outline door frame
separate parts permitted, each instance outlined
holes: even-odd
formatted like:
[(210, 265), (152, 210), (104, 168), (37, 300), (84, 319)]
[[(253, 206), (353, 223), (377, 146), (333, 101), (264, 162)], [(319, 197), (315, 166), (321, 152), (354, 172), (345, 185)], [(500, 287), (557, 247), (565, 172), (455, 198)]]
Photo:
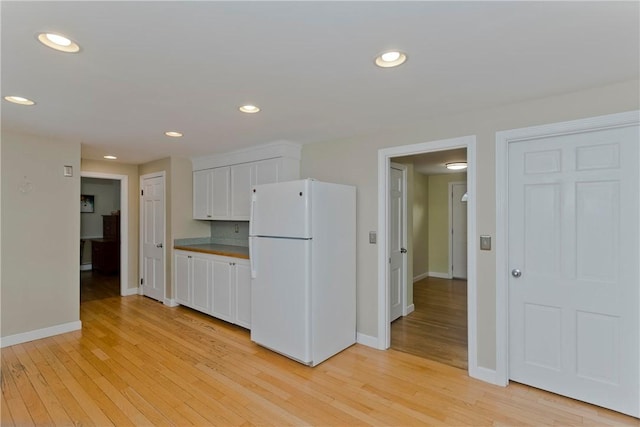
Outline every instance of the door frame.
[(449, 266), (448, 273), (449, 279), (453, 279), (453, 258), (454, 260), (453, 239), (454, 234), (453, 231), (453, 189), (454, 185), (467, 185), (467, 183), (463, 181), (453, 181), (448, 183), (448, 192), (449, 198), (448, 205), (449, 213), (448, 217), (449, 223)]
[(162, 301), (164, 305), (175, 306), (174, 299), (170, 300), (167, 297), (166, 282), (167, 284), (167, 266), (170, 265), (167, 261), (167, 247), (166, 243), (167, 237), (167, 223), (166, 206), (167, 200), (166, 175), (166, 171), (159, 171), (143, 175), (139, 175), (139, 187), (138, 192), (140, 193), (139, 226), (139, 272), (137, 286), (137, 293), (143, 296), (143, 291), (141, 283), (144, 272), (144, 258), (143, 254), (144, 248), (144, 206), (142, 202), (142, 195), (143, 183), (145, 179), (162, 177), (164, 185), (163, 186), (164, 191), (163, 200), (164, 233), (163, 240), (163, 252), (162, 256), (164, 273), (162, 286), (163, 292), (163, 296)]
[[(408, 234), (407, 219), (408, 215), (407, 210), (407, 171), (408, 169), (406, 165), (398, 163), (390, 162), (390, 168), (392, 167), (402, 171), (402, 207), (403, 211), (402, 216), (403, 225), (401, 230), (403, 245), (401, 246), (407, 249), (408, 241)], [(406, 316), (413, 311), (413, 304), (410, 308), (407, 304), (408, 300), (408, 258), (409, 254), (407, 252), (402, 259), (402, 280), (401, 284), (402, 288), (401, 291), (402, 299), (401, 303), (402, 307), (402, 316)], [(387, 233), (386, 237), (388, 242), (389, 237)]]
[(92, 178), (116, 180), (120, 181), (120, 271), (120, 296), (127, 296), (137, 293), (137, 289), (130, 290), (128, 286), (128, 250), (129, 246), (128, 225), (128, 176), (124, 175), (86, 171), (81, 171), (80, 178)]
[[(640, 110), (620, 113), (536, 126), (496, 132), (496, 292), (496, 373), (495, 384), (506, 386), (509, 382), (509, 336), (508, 251), (508, 175), (509, 171), (508, 152), (510, 143), (542, 138), (594, 131), (640, 124)], [(640, 323), (637, 330), (640, 331)]]
[(476, 135), (461, 137), (387, 148), (378, 150), (378, 275), (377, 348), (383, 350), (390, 348), (390, 330), (388, 297), (389, 293), (388, 268), (388, 261), (389, 251), (387, 238), (389, 210), (389, 171), (391, 159), (395, 157), (411, 155), (462, 148), (467, 148), (467, 190), (469, 194), (467, 218), (468, 246), (467, 250), (468, 266), (468, 285), (467, 308), (468, 338), (468, 372), (471, 377), (487, 380), (486, 369), (479, 369), (477, 362), (477, 296), (476, 253), (474, 244), (476, 237)]

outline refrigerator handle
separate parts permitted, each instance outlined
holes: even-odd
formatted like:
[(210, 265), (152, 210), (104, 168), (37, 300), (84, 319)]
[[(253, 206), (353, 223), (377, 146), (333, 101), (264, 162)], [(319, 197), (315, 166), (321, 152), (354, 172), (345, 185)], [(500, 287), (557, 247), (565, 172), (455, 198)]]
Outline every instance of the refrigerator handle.
[(254, 245), (255, 237), (250, 236), (249, 239), (249, 251), (250, 271), (250, 275), (253, 280), (257, 277), (257, 273), (255, 269), (255, 251), (253, 247)]

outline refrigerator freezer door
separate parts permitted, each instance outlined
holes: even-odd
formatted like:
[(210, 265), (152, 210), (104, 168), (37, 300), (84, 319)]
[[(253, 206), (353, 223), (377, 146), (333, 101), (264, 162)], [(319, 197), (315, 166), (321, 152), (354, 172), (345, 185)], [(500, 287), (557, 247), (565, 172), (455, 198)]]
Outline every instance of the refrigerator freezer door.
[(310, 307), (310, 262), (311, 240), (254, 237), (252, 243), (253, 268), (255, 275), (251, 283), (251, 340), (263, 346), (306, 364), (311, 364)]
[(251, 212), (250, 235), (257, 236), (273, 236), (295, 238), (311, 238), (310, 200), (311, 180), (299, 180), (270, 184), (260, 185), (253, 187)]

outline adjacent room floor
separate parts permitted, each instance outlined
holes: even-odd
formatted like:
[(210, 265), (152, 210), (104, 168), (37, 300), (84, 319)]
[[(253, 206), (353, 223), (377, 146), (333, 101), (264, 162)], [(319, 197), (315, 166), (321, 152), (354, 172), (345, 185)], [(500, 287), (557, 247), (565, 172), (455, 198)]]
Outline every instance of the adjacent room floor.
[(120, 294), (120, 278), (119, 274), (111, 275), (104, 274), (91, 270), (80, 272), (80, 299), (81, 303), (89, 301), (96, 300), (119, 296)]
[(408, 353), (466, 370), (467, 365), (467, 280), (452, 280), (429, 277), (414, 283), (414, 312), (393, 322), (391, 326), (391, 348)]

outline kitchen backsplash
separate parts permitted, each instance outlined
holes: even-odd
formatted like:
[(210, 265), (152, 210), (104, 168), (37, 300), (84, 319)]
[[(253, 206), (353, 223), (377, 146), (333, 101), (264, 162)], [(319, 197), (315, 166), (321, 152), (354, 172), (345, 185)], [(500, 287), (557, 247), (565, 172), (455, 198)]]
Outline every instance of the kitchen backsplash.
[(211, 221), (211, 243), (228, 245), (241, 246), (248, 247), (249, 221)]

